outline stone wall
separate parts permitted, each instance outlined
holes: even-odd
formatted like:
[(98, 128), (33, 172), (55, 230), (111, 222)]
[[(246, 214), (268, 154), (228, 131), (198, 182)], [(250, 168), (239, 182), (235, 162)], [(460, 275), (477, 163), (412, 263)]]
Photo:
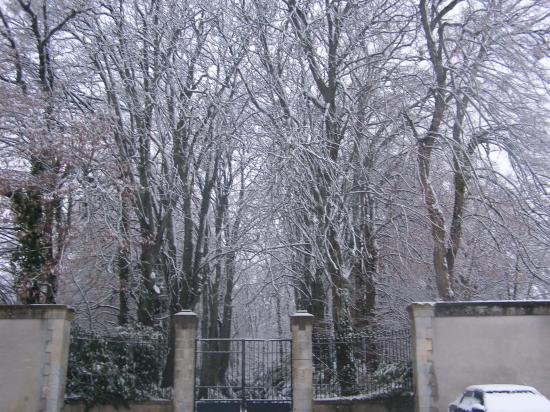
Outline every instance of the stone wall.
[[(313, 402), (313, 412), (411, 412), (415, 409), (412, 397), (396, 397), (382, 400), (339, 399), (337, 400), (317, 400)], [(121, 407), (118, 409), (112, 406), (106, 405), (96, 406), (90, 409), (89, 412), (173, 412), (172, 401), (149, 401), (140, 403), (131, 403), (128, 409)], [(85, 412), (85, 405), (81, 402), (71, 402), (64, 405), (63, 412)]]
[(73, 316), (73, 311), (62, 305), (0, 305), (0, 412), (57, 412), (61, 410), (64, 398), (69, 345), (70, 322)]
[(546, 396), (550, 398), (550, 301), (504, 301), (500, 302), (455, 302), (414, 304), (409, 307), (413, 323), (413, 362), (417, 412), (446, 412), (449, 404), (469, 385), (495, 383), (523, 384), (535, 387)]
[[(161, 400), (151, 401), (137, 403), (132, 403), (129, 405), (129, 409), (122, 407), (115, 408), (114, 406), (106, 405), (100, 405), (92, 407), (88, 412), (172, 412), (173, 410), (172, 402), (168, 400), (165, 401)], [(84, 403), (80, 402), (71, 402), (65, 404), (63, 412), (86, 412)]]
[(384, 399), (348, 399), (344, 398), (340, 399), (322, 400), (315, 400), (313, 406), (313, 412), (414, 412), (414, 400), (413, 396), (397, 395), (395, 396), (391, 396)]

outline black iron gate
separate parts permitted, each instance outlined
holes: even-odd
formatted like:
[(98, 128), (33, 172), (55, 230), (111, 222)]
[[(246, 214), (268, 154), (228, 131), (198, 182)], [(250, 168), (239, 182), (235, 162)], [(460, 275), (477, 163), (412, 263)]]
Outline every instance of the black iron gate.
[(196, 375), (195, 384), (195, 412), (290, 412), (292, 408), (291, 339), (264, 340), (250, 339), (197, 339), (195, 366)]

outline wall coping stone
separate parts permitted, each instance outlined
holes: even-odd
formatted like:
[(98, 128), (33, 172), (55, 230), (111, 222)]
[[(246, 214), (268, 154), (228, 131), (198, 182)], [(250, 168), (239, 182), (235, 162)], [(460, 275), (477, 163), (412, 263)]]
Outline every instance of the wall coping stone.
[(410, 314), (411, 313), (432, 307), (434, 312), (434, 317), (475, 317), (498, 316), (530, 316), (535, 315), (546, 316), (550, 316), (550, 300), (518, 300), (514, 301), (472, 301), (438, 302), (414, 303), (407, 308)]
[(22, 319), (58, 319), (70, 321), (74, 320), (74, 309), (71, 308), (65, 305), (47, 304), (34, 304), (32, 305), (0, 305), (0, 319), (13, 319), (17, 320)]

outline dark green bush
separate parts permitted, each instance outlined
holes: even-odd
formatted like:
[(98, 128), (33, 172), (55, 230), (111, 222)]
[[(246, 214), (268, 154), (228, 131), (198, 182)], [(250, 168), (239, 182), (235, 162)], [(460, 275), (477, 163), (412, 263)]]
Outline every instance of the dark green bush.
[(394, 388), (398, 388), (406, 391), (410, 391), (412, 387), (412, 366), (411, 362), (394, 362), (392, 363), (384, 363), (380, 365), (374, 373), (374, 379), (377, 384), (382, 385), (388, 385)]
[(167, 349), (164, 336), (160, 333), (144, 327), (134, 328), (118, 328), (113, 335), (101, 335), (75, 327), (71, 330), (71, 340), (66, 394), (68, 399), (81, 399), (85, 404), (87, 409), (94, 405), (101, 404), (108, 404), (116, 407), (123, 406), (127, 407), (130, 401), (139, 401), (163, 397), (164, 393), (160, 385)]

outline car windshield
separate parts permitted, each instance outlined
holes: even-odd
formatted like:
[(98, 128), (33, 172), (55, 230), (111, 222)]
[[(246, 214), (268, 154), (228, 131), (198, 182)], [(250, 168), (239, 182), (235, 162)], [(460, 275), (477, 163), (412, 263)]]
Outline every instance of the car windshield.
[(514, 391), (510, 392), (486, 392), (484, 398), (486, 407), (488, 411), (495, 412), (510, 412), (514, 411), (531, 412), (550, 412), (548, 405), (543, 398), (532, 392), (528, 391)]

